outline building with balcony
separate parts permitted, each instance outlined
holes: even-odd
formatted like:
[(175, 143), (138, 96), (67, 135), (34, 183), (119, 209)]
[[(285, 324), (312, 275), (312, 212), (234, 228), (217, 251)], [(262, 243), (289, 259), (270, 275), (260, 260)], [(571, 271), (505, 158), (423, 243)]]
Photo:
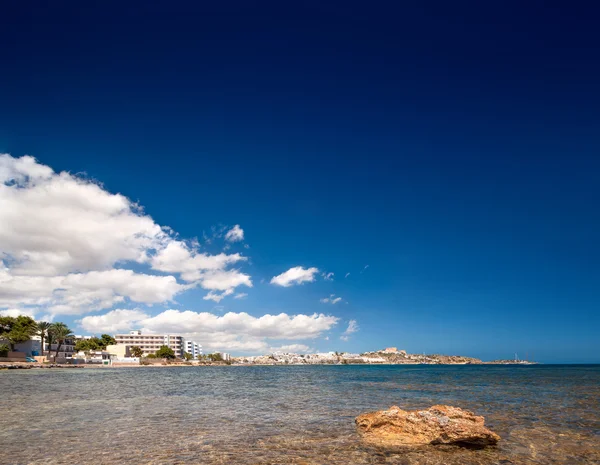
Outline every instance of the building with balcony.
[(202, 355), (202, 345), (199, 344), (194, 341), (184, 339), (184, 352), (190, 353), (195, 360), (199, 356), (197, 355)]
[(137, 346), (141, 348), (145, 356), (150, 354), (154, 354), (161, 346), (169, 346), (174, 352), (176, 357), (181, 358), (183, 357), (184, 347), (184, 338), (179, 335), (167, 335), (145, 334), (138, 330), (131, 331), (127, 334), (116, 334), (114, 337), (116, 341), (117, 345), (122, 344), (128, 346)]
[(49, 355), (54, 356), (58, 359), (68, 359), (73, 358), (74, 352), (75, 354), (74, 347), (76, 342), (74, 337), (65, 340), (60, 346), (58, 354), (56, 356), (56, 350), (60, 344), (56, 343), (48, 344), (46, 338), (44, 345), (44, 355), (49, 356)]

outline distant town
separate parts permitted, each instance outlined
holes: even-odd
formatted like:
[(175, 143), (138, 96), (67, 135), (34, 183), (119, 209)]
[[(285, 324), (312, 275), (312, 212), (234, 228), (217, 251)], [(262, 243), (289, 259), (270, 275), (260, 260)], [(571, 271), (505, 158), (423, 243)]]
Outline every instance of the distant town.
[(8, 317), (0, 317), (0, 366), (7, 365), (18, 367), (23, 364), (37, 367), (52, 366), (78, 367), (93, 366), (109, 366), (113, 367), (171, 365), (336, 365), (378, 364), (382, 365), (419, 364), (530, 364), (534, 362), (519, 359), (515, 354), (515, 360), (497, 360), (489, 362), (467, 356), (411, 354), (393, 347), (366, 353), (331, 352), (308, 354), (276, 352), (266, 355), (233, 357), (226, 352), (203, 353), (202, 345), (181, 335), (169, 334), (145, 334), (138, 330), (113, 335), (103, 334), (99, 337), (74, 335), (68, 327), (62, 323), (36, 322), (28, 316)]

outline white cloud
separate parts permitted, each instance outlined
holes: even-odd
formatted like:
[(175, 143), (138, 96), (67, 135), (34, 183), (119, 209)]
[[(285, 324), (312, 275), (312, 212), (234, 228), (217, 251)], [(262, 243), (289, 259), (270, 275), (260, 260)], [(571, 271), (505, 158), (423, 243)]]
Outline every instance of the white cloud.
[(345, 274), (345, 278), (347, 278), (350, 274), (350, 272), (349, 272)]
[(364, 266), (363, 270), (361, 270), (361, 274), (362, 273), (368, 269), (369, 267), (369, 265), (368, 264)]
[(180, 241), (174, 241), (170, 243), (152, 259), (152, 267), (157, 270), (167, 272), (181, 273), (181, 277), (187, 281), (193, 281), (202, 280), (203, 272), (208, 271), (221, 270), (231, 264), (248, 259), (237, 253), (228, 255), (224, 253), (214, 255), (210, 255), (198, 253), (191, 249), (184, 243)]
[[(0, 309), (33, 305), (46, 307), (51, 314), (74, 314), (109, 308), (126, 300), (149, 304), (171, 301), (177, 293), (195, 286), (230, 295), (238, 285), (252, 286), (250, 276), (228, 267), (248, 260), (239, 254), (208, 254), (198, 252), (198, 244), (173, 239), (173, 231), (157, 224), (138, 205), (122, 195), (109, 193), (97, 182), (65, 172), (57, 173), (29, 156), (15, 158), (3, 153), (0, 157), (0, 276)], [(132, 266), (149, 267), (163, 273), (177, 274), (191, 285), (178, 284), (176, 276), (158, 276), (131, 271)], [(237, 224), (231, 231), (243, 236), (243, 232)]]
[(249, 275), (243, 273), (237, 270), (231, 270), (223, 271), (219, 270), (204, 273), (200, 284), (202, 288), (210, 290), (228, 291), (242, 285), (249, 287), (253, 286)]
[(269, 351), (272, 353), (307, 353), (311, 352), (311, 348), (304, 344), (287, 344), (289, 345), (284, 345), (277, 347), (271, 347)]
[(314, 267), (306, 269), (301, 266), (297, 266), (292, 268), (281, 274), (272, 278), (270, 283), (284, 287), (289, 287), (295, 284), (301, 284), (305, 282), (315, 282), (315, 275), (320, 271)]
[(320, 299), (320, 302), (323, 303), (328, 303), (334, 305), (342, 301), (342, 298), (340, 297), (335, 297), (335, 294), (331, 294), (329, 297)]
[(334, 273), (332, 272), (327, 272), (329, 273), (324, 272), (323, 274), (322, 272), (322, 277), (327, 281), (333, 281), (334, 277)]
[(230, 242), (236, 242), (244, 240), (244, 231), (239, 225), (235, 225), (233, 228), (228, 231), (225, 235), (225, 240), (229, 241)]
[(150, 316), (136, 310), (114, 310), (104, 315), (84, 317), (80, 323), (82, 328), (89, 332), (97, 333), (141, 328), (143, 332), (181, 334), (202, 344), (206, 350), (217, 350), (266, 353), (270, 347), (269, 340), (299, 340), (316, 338), (336, 325), (339, 319), (334, 316), (319, 314), (306, 315), (302, 314), (290, 315), (283, 313), (276, 315), (267, 314), (260, 317), (255, 317), (243, 312), (239, 313), (230, 312), (220, 316), (205, 312), (167, 310), (155, 316)]
[(0, 251), (13, 274), (53, 276), (67, 273), (109, 269), (116, 263), (130, 261), (141, 263), (147, 261), (147, 251), (164, 246), (169, 237), (151, 218), (140, 211), (139, 207), (120, 194), (111, 194), (95, 183), (66, 173), (55, 174), (49, 167), (39, 164), (31, 157), (14, 158), (8, 155), (0, 155)]
[(347, 328), (343, 334), (340, 338), (341, 339), (345, 341), (349, 341), (350, 335), (358, 331), (359, 329), (359, 325), (358, 327), (357, 321), (352, 319), (353, 320), (349, 320), (349, 323)]
[(140, 310), (117, 309), (103, 315), (91, 316), (87, 316), (79, 321), (80, 326), (88, 332), (95, 334), (100, 334), (104, 333), (113, 334), (123, 331), (128, 331), (135, 328), (138, 324), (149, 316)]
[(234, 299), (243, 299), (249, 295), (246, 293), (238, 293), (234, 295)]
[(233, 289), (229, 289), (225, 291), (220, 293), (212, 291), (210, 291), (207, 295), (202, 298), (205, 300), (212, 300), (217, 303), (218, 303), (224, 298), (229, 295), (230, 295), (234, 292)]
[(179, 284), (173, 276), (158, 276), (135, 273), (131, 270), (117, 269), (102, 271), (94, 271), (57, 276), (13, 276), (8, 269), (0, 269), (0, 308), (5, 307), (24, 305), (42, 307), (51, 314), (79, 314), (111, 307), (127, 298), (134, 302), (149, 304), (171, 301), (175, 295), (190, 287)]
[(16, 317), (21, 315), (25, 316), (34, 317), (35, 315), (35, 311), (34, 309), (24, 308), (26, 309), (20, 308), (8, 308), (10, 309), (0, 310), (0, 316)]

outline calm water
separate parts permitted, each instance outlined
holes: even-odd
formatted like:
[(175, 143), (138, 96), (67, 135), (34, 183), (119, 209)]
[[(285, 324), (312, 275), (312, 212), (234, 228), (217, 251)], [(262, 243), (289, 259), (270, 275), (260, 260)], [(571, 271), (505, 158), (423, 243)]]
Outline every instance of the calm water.
[[(200, 367), (61, 370), (22, 370), (0, 371), (0, 464), (186, 464), (443, 464), (567, 464), (600, 463), (600, 366), (373, 366), (255, 367)], [(487, 417), (487, 425), (504, 438), (496, 449), (474, 450), (428, 446), (417, 449), (385, 450), (363, 446), (356, 434), (353, 419), (360, 413), (396, 405), (406, 409), (423, 408), (442, 403), (467, 408)]]

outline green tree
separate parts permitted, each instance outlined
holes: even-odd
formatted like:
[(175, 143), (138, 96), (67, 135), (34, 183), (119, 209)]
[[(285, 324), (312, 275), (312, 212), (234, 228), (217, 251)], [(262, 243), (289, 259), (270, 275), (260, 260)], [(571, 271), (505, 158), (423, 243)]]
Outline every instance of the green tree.
[(165, 345), (163, 345), (156, 351), (156, 355), (158, 358), (169, 359), (175, 359), (175, 354), (173, 350), (169, 347)]
[(143, 350), (138, 346), (132, 346), (130, 349), (130, 353), (131, 353), (133, 357), (140, 358), (141, 358), (143, 354)]
[(151, 359), (156, 359), (157, 357), (157, 355), (155, 354), (151, 354), (153, 353), (149, 354), (145, 357)]
[(10, 352), (10, 348), (8, 345), (4, 344), (0, 344), (0, 357), (7, 357), (9, 350)]
[(38, 330), (36, 322), (30, 317), (21, 315), (17, 317), (0, 317), (0, 338), (6, 340), (9, 344), (12, 351), (14, 351), (15, 344), (26, 342), (30, 340), (32, 336), (36, 335)]
[(191, 353), (185, 352), (184, 352), (183, 356), (186, 361), (189, 361), (193, 359), (193, 355)]
[(91, 337), (93, 338), (78, 340), (75, 345), (75, 350), (78, 351), (88, 352), (102, 349), (101, 344), (99, 339), (95, 337)]
[(105, 350), (108, 345), (114, 345), (116, 344), (116, 340), (111, 336), (107, 334), (102, 334), (100, 338), (100, 344), (102, 348), (102, 350)]
[(208, 354), (208, 358), (212, 361), (215, 362), (219, 361), (223, 361), (223, 359), (220, 353), (214, 353), (212, 354)]
[(37, 322), (37, 334), (40, 336), (41, 340), (41, 354), (43, 357), (44, 353), (45, 341), (48, 335), (48, 331), (51, 325), (51, 323), (44, 321), (39, 321), (41, 322)]
[(55, 357), (57, 357), (61, 347), (67, 339), (74, 337), (72, 332), (65, 323), (58, 322), (52, 324), (48, 331), (48, 333), (52, 335), (52, 339), (57, 342), (57, 349), (56, 347)]

